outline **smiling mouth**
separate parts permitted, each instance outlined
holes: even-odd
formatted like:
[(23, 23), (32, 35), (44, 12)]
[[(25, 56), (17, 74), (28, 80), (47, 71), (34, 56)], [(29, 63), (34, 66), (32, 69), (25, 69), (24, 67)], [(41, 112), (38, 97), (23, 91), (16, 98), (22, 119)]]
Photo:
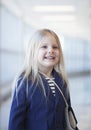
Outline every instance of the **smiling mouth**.
[(52, 60), (56, 59), (55, 58), (54, 56), (48, 56), (50, 57), (45, 57), (45, 59)]

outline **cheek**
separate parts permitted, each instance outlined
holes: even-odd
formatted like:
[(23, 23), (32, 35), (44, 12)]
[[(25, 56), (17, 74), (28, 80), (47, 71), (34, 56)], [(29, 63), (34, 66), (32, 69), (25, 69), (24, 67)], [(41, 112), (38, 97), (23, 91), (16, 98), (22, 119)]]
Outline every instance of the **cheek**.
[(38, 61), (40, 61), (41, 55), (39, 52), (37, 56)]
[(58, 62), (60, 59), (60, 53), (58, 51), (57, 56)]
[(42, 59), (44, 55), (42, 51), (39, 51), (37, 56), (38, 58), (38, 60)]
[(59, 58), (60, 56), (60, 52), (58, 50), (56, 53)]

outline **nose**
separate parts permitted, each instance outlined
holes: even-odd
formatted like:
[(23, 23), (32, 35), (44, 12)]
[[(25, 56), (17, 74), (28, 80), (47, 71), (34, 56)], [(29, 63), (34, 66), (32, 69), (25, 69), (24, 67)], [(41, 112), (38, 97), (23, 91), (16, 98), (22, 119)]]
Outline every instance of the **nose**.
[(53, 53), (53, 48), (51, 47), (49, 47), (48, 50), (49, 53)]

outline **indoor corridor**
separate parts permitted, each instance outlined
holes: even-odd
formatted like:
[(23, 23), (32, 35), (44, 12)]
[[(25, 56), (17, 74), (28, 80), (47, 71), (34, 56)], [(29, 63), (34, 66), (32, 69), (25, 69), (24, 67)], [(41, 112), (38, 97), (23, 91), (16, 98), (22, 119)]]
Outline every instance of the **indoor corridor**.
[(71, 103), (77, 118), (79, 130), (91, 130), (91, 0), (36, 0), (1, 0), (0, 3), (0, 130), (8, 130), (9, 113), (10, 109), (11, 102), (12, 88), (12, 82), (17, 75), (20, 71), (22, 67), (24, 62), (26, 49), (29, 43), (31, 37), (36, 30), (44, 28), (52, 30), (58, 35), (62, 47), (65, 64), (65, 68), (66, 68), (69, 80)]

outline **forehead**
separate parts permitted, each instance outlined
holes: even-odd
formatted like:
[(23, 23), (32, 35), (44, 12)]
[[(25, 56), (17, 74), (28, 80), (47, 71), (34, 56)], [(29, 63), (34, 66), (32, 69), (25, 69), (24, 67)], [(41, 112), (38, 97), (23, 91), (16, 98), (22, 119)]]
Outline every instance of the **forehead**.
[(58, 45), (56, 38), (51, 35), (47, 35), (49, 36), (44, 36), (41, 41), (41, 44), (45, 43), (48, 44), (46, 43), (51, 44), (57, 44)]

